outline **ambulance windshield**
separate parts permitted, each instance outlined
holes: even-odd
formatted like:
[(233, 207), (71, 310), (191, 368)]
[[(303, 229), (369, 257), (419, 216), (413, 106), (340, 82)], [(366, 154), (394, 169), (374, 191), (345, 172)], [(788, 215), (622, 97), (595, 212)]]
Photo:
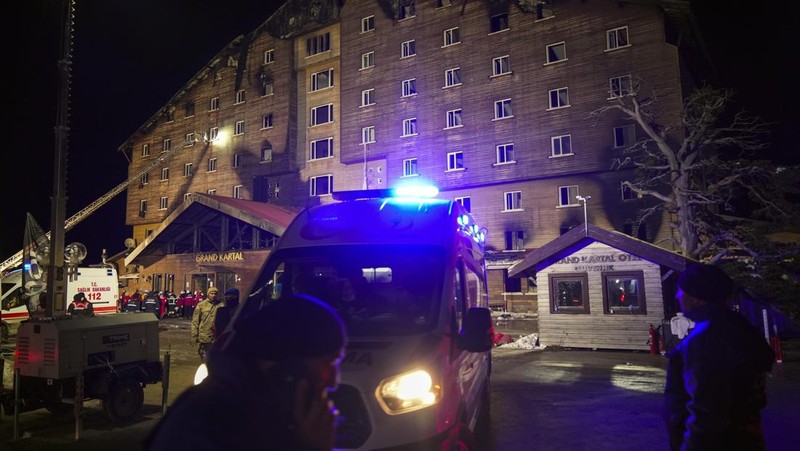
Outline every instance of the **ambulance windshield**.
[(443, 249), (430, 246), (362, 245), (345, 245), (279, 251), (269, 264), (264, 294), (274, 300), (292, 293), (308, 294), (323, 300), (340, 313), (345, 320), (350, 336), (376, 336), (416, 334), (432, 328), (436, 322), (439, 310), (445, 266)]

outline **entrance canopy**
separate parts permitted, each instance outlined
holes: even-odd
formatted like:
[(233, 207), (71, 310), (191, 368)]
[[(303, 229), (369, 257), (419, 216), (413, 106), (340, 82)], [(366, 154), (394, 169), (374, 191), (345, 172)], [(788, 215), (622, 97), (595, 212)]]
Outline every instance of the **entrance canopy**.
[(299, 211), (299, 209), (260, 202), (199, 193), (193, 193), (190, 199), (186, 201), (173, 212), (125, 258), (125, 266), (133, 263), (149, 265), (169, 254), (175, 254), (209, 252), (220, 252), (236, 250), (262, 249), (268, 247), (270, 241), (282, 235), (291, 221)]

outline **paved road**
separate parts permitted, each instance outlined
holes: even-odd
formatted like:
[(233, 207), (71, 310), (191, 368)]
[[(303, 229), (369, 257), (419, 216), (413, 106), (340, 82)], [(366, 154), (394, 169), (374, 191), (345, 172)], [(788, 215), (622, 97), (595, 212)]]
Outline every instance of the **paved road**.
[[(492, 382), (493, 450), (566, 450), (667, 450), (660, 414), (665, 358), (640, 352), (569, 350), (549, 348), (543, 351), (497, 348), (494, 357), (494, 374)], [(0, 450), (79, 450), (112, 449), (116, 451), (141, 450), (140, 442), (161, 416), (161, 386), (155, 385), (145, 389), (145, 406), (137, 423), (126, 427), (115, 427), (106, 420), (97, 401), (87, 401), (81, 441), (74, 441), (74, 423), (71, 417), (55, 417), (43, 410), (22, 414), (20, 424), (21, 432), (29, 432), (30, 438), (12, 441), (12, 417), (4, 416), (0, 422)], [(777, 364), (768, 384), (769, 405), (763, 414), (769, 451), (796, 450), (800, 435), (800, 340), (786, 345), (784, 364)], [(190, 383), (198, 360), (194, 347), (188, 345), (188, 322), (170, 320), (162, 322), (161, 343), (162, 355), (169, 350), (172, 361), (170, 402)], [(512, 325), (495, 325), (503, 333), (525, 335), (535, 330), (535, 324), (517, 322)]]

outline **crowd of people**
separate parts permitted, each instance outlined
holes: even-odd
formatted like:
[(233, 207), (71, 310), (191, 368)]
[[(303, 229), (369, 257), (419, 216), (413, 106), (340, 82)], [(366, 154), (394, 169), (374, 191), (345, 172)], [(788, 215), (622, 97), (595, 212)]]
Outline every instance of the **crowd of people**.
[(178, 294), (173, 292), (155, 291), (142, 291), (137, 289), (132, 293), (123, 291), (119, 298), (118, 307), (118, 312), (149, 312), (154, 314), (157, 318), (162, 319), (169, 317), (191, 319), (196, 308), (201, 301), (206, 298), (203, 292), (199, 290), (195, 291), (182, 291)]

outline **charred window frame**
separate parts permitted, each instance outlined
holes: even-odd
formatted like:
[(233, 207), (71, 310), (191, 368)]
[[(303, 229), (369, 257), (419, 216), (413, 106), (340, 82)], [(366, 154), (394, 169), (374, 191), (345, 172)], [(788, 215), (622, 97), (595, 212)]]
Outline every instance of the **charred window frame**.
[(588, 290), (588, 273), (560, 273), (548, 275), (550, 308), (551, 314), (590, 314)]

